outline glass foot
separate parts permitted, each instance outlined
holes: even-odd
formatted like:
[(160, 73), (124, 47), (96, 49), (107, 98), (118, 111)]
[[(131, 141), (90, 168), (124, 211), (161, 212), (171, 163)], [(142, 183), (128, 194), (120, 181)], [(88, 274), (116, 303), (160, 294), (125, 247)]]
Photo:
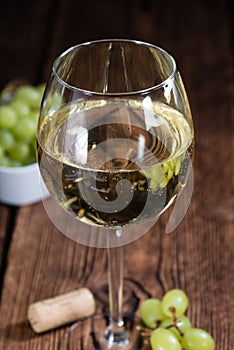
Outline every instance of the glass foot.
[(112, 331), (108, 332), (107, 326), (108, 322), (108, 317), (104, 314), (97, 314), (90, 318), (77, 322), (69, 327), (68, 327), (61, 342), (59, 350), (106, 350), (110, 349), (117, 350), (150, 350), (150, 347), (141, 336), (139, 331), (140, 321), (138, 318), (128, 315), (124, 317), (125, 326), (125, 330), (118, 335), (117, 334), (115, 340), (112, 336)]
[(125, 328), (122, 323), (121, 325), (117, 326), (113, 325), (109, 325), (107, 329), (105, 330), (104, 335), (104, 339), (107, 345), (109, 345), (109, 347), (116, 347), (118, 346), (124, 348), (129, 342), (129, 335), (128, 331), (125, 330)]

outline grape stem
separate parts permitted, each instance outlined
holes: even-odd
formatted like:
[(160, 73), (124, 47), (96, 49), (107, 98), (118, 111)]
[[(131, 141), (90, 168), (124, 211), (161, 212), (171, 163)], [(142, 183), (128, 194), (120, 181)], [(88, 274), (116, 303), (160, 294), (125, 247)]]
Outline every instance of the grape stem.
[(177, 324), (178, 320), (179, 317), (176, 314), (176, 308), (174, 307), (170, 307), (170, 309), (169, 309), (173, 316), (173, 323), (165, 328), (167, 329), (171, 329), (169, 328), (175, 327), (177, 330), (180, 336), (183, 337), (184, 335), (184, 334), (178, 326)]
[(140, 332), (142, 336), (146, 338), (146, 337), (150, 337), (152, 333), (155, 329), (159, 328), (160, 324), (159, 320), (156, 324), (154, 329), (145, 328), (145, 327), (138, 325), (136, 328), (136, 330)]
[[(170, 307), (170, 309), (169, 309), (173, 316), (172, 319), (172, 324), (171, 324), (164, 328), (167, 329), (169, 329), (175, 327), (177, 330), (180, 336), (183, 337), (184, 335), (184, 334), (178, 326), (177, 323), (179, 319), (179, 315), (178, 317), (176, 313), (176, 308), (174, 307)], [(154, 330), (154, 329), (145, 328), (145, 327), (139, 325), (138, 324), (137, 329), (140, 333), (142, 337), (146, 338), (150, 338), (151, 335)], [(157, 321), (155, 325), (155, 329), (159, 327), (160, 325), (160, 321)]]

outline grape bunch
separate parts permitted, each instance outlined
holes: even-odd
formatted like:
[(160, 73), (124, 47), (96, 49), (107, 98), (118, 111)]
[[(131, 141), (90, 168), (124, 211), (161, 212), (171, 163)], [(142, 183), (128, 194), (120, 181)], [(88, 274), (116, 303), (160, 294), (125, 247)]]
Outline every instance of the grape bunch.
[(141, 329), (142, 336), (149, 340), (150, 345), (153, 350), (214, 350), (215, 346), (213, 338), (209, 333), (202, 329), (193, 327), (189, 319), (185, 314), (188, 307), (188, 297), (185, 292), (179, 289), (173, 289), (164, 294), (162, 300), (151, 298), (144, 300), (140, 308), (141, 318), (145, 327)]
[(34, 163), (36, 160), (36, 154), (35, 150), (36, 144), (36, 134), (37, 122), (42, 96), (46, 85), (42, 84), (35, 86), (26, 83), (14, 87), (14, 89), (4, 88), (1, 94), (0, 107), (0, 166), (15, 167), (28, 165)]

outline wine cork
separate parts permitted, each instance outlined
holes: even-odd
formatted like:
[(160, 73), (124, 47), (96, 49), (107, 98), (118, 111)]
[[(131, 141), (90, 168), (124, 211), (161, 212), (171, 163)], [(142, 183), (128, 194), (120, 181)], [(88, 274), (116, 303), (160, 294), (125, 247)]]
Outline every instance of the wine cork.
[(74, 291), (52, 298), (40, 301), (29, 305), (28, 312), (28, 319), (30, 323), (33, 330), (37, 333), (41, 333), (58, 327), (78, 320), (92, 315), (95, 311), (95, 302), (92, 292), (87, 288), (81, 288), (81, 289)]

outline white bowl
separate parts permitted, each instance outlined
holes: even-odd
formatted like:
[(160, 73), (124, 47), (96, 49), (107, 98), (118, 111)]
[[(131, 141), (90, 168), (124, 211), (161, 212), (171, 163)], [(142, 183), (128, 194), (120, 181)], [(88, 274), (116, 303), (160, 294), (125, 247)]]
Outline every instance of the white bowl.
[(0, 166), (0, 202), (5, 204), (19, 206), (32, 204), (37, 202), (45, 198), (49, 197), (49, 193), (46, 188), (41, 177), (37, 163), (33, 163), (33, 164), (25, 166), (19, 167), (4, 167)]

